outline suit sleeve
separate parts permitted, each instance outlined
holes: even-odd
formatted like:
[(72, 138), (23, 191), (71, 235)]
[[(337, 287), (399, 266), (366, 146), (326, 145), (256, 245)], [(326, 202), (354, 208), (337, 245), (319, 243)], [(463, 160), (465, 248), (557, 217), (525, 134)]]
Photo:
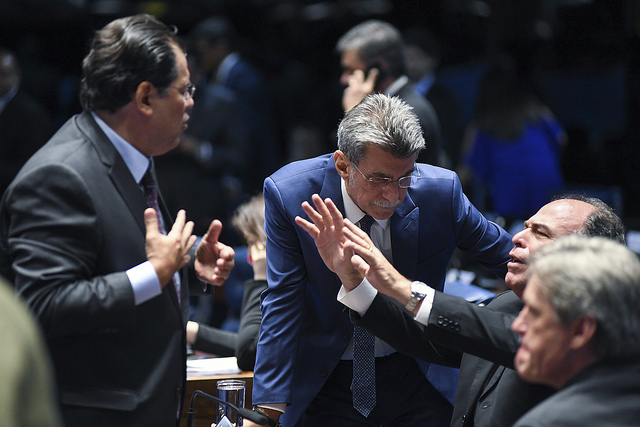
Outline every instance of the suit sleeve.
[(266, 178), (264, 186), (265, 212), (265, 230), (267, 237), (267, 276), (269, 285), (263, 296), (261, 306), (263, 314), (254, 373), (255, 377), (253, 395), (254, 403), (291, 403), (293, 377), (300, 339), (307, 276), (304, 258), (294, 224), (289, 218), (279, 190), (271, 178)]
[(459, 367), (462, 355), (459, 351), (435, 344), (430, 339), (427, 327), (415, 321), (412, 315), (395, 300), (384, 295), (378, 293), (365, 315), (361, 317), (354, 311), (349, 312), (353, 323), (364, 327), (399, 351), (415, 358), (447, 366)]
[(198, 330), (193, 346), (193, 349), (213, 354), (224, 357), (233, 356), (238, 334), (228, 331), (206, 325), (200, 324)]
[(256, 358), (257, 345), (262, 315), (260, 308), (260, 299), (261, 293), (267, 288), (267, 282), (263, 280), (251, 280), (245, 283), (245, 288), (241, 307), (240, 322), (236, 347), (236, 356), (238, 361), (238, 365), (242, 370), (249, 371), (253, 371)]
[(103, 238), (98, 231), (104, 218), (99, 216), (83, 179), (72, 169), (60, 165), (36, 169), (24, 176), (8, 191), (3, 201), (2, 218), (3, 251), (12, 264), (15, 287), (39, 319), (46, 335), (50, 338), (117, 328), (131, 328), (135, 320), (135, 309), (132, 289), (125, 272), (110, 273), (97, 271), (103, 252)]
[[(429, 320), (429, 337), (433, 341), (508, 367), (513, 368), (513, 359), (519, 345), (519, 338), (510, 328), (511, 324), (518, 313), (507, 312), (502, 308), (505, 304), (502, 300), (510, 300), (518, 297), (511, 293), (500, 295), (486, 307), (476, 305), (468, 302), (461, 298), (436, 292)], [(521, 306), (507, 301), (509, 308)]]

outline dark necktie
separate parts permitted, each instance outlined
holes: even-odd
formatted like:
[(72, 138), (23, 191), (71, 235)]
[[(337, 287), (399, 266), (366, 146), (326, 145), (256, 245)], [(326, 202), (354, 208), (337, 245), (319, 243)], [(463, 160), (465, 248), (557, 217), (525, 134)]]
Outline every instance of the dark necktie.
[[(166, 228), (164, 227), (163, 218), (159, 207), (158, 198), (158, 192), (156, 184), (151, 171), (152, 167), (150, 166), (147, 170), (141, 181), (141, 185), (142, 185), (147, 207), (154, 209), (158, 220), (158, 225), (161, 233), (166, 234)], [(177, 281), (172, 277), (171, 281), (175, 287), (178, 303), (181, 304), (180, 289)]]
[[(375, 368), (375, 336), (367, 330), (357, 325), (354, 325), (353, 342), (353, 376), (351, 388), (353, 396), (353, 405), (356, 410), (364, 416), (367, 417), (376, 405)], [(365, 215), (359, 222), (360, 228), (368, 234), (370, 234), (370, 230), (374, 220), (370, 215)]]

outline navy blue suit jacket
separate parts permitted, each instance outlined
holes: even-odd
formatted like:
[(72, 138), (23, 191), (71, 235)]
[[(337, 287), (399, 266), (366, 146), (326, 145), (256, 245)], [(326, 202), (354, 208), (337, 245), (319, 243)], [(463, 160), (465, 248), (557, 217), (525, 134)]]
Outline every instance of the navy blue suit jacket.
[[(335, 299), (341, 285), (337, 276), (325, 266), (311, 237), (294, 223), (295, 216), (307, 217), (300, 205), (317, 192), (323, 199), (330, 197), (344, 214), (341, 190), (341, 179), (336, 170), (332, 154), (292, 163), (284, 167), (265, 180), (264, 191), (266, 210), (265, 228), (267, 236), (268, 288), (263, 294), (262, 307), (263, 315), (254, 374), (253, 403), (288, 403), (287, 411), (281, 420), (286, 425), (293, 425), (316, 395), (340, 359), (351, 339), (353, 329), (347, 309)], [(405, 199), (392, 216), (390, 225), (394, 265), (405, 277), (423, 281), (442, 291), (449, 260), (457, 247), (501, 276), (505, 274), (509, 250), (513, 247), (508, 233), (482, 216), (467, 200), (455, 172), (419, 163), (421, 179), (409, 189)]]

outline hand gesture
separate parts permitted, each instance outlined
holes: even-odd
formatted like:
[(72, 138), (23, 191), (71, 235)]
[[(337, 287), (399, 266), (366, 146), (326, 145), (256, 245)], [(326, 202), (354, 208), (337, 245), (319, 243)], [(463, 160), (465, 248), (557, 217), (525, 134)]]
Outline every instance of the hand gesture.
[(373, 244), (368, 235), (357, 226), (349, 221), (345, 219), (343, 229), (345, 240), (345, 248), (355, 253), (351, 258), (352, 265), (380, 292), (396, 299), (402, 302), (407, 301), (411, 294), (411, 281), (407, 279), (394, 268), (385, 257)]
[(145, 247), (147, 258), (155, 268), (162, 288), (168, 283), (176, 271), (188, 263), (190, 259), (189, 251), (195, 242), (196, 236), (192, 234), (194, 226), (193, 221), (186, 222), (186, 214), (184, 210), (180, 210), (172, 227), (167, 235), (160, 233), (157, 215), (154, 209), (149, 208), (144, 211), (144, 217), (146, 229)]
[(355, 70), (349, 78), (348, 81), (348, 85), (343, 92), (342, 105), (345, 112), (347, 112), (361, 101), (368, 95), (374, 92), (377, 78), (379, 74), (379, 70), (373, 67), (366, 76), (363, 70)]
[(218, 220), (213, 220), (209, 228), (197, 248), (196, 252), (195, 271), (200, 280), (204, 281), (213, 285), (222, 286), (228, 277), (234, 265), (234, 258), (235, 254), (234, 249), (218, 241), (219, 236), (222, 229), (222, 223)]
[(350, 290), (354, 288), (361, 282), (363, 277), (350, 261), (353, 251), (345, 247), (346, 239), (343, 232), (344, 222), (342, 215), (333, 202), (329, 199), (322, 200), (319, 195), (313, 194), (312, 199), (317, 211), (306, 201), (301, 206), (312, 222), (306, 220), (300, 217), (295, 218), (296, 223), (308, 233), (314, 240), (320, 255), (327, 267), (339, 276), (346, 289)]

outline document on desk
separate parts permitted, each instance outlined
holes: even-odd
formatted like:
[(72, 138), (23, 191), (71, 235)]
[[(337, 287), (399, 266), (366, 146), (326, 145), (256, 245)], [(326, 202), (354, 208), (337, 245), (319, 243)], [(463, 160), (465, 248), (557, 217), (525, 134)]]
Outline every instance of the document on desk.
[(209, 358), (187, 359), (187, 376), (199, 376), (222, 375), (239, 374), (241, 371), (237, 364), (237, 359), (234, 357), (213, 357)]

